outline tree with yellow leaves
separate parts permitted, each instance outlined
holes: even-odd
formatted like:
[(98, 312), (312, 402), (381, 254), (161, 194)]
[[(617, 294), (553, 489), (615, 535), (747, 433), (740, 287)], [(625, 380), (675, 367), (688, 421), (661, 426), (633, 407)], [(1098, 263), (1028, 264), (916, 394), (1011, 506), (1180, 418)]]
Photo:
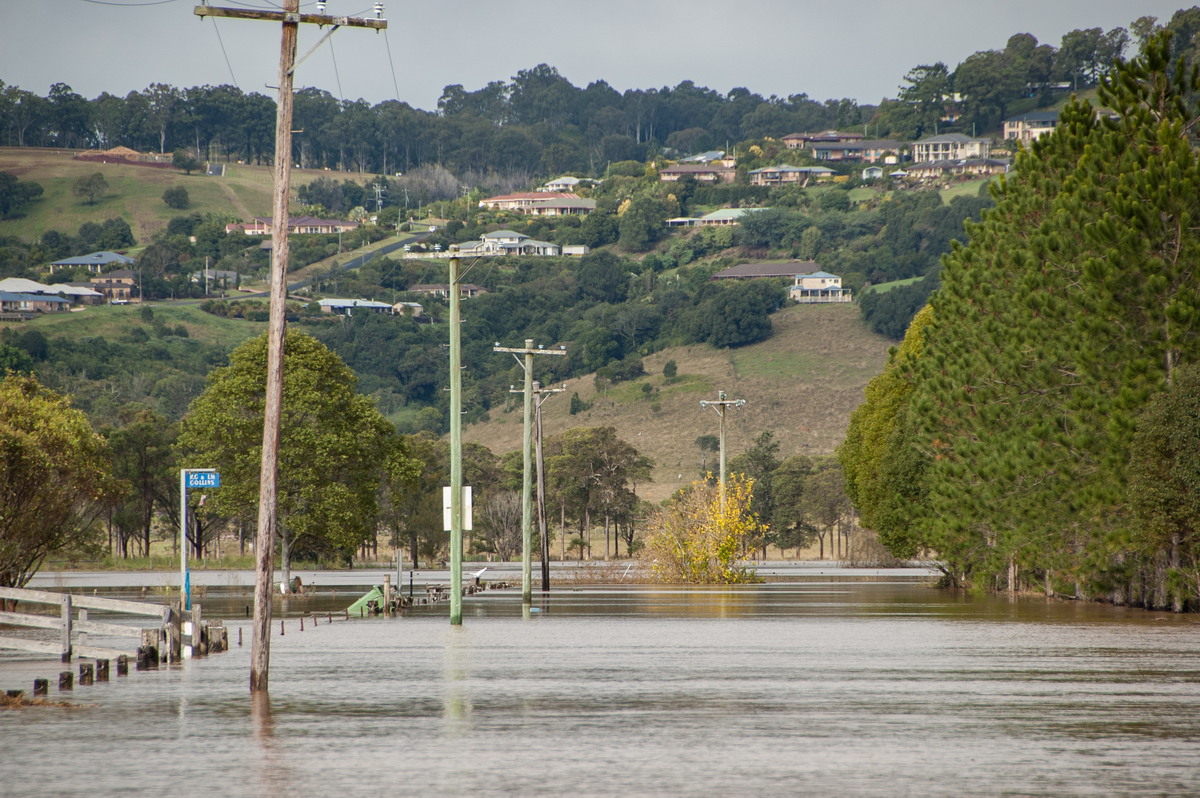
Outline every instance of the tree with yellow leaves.
[(696, 482), (675, 498), (651, 520), (640, 556), (658, 581), (677, 583), (743, 583), (759, 581), (754, 571), (736, 561), (746, 541), (758, 538), (766, 528), (750, 510), (753, 482), (736, 473), (726, 480), (724, 503), (717, 486), (704, 481)]

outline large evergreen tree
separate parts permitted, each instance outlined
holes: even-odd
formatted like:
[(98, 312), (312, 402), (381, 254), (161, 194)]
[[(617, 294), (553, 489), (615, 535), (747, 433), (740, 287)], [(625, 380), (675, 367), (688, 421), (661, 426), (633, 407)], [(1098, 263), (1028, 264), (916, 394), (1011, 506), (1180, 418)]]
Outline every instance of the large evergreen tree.
[(1153, 577), (1145, 571), (1158, 554), (1128, 545), (1137, 523), (1127, 510), (1126, 480), (1135, 420), (1148, 399), (1167, 384), (1179, 364), (1200, 359), (1197, 329), (1200, 284), (1194, 266), (1200, 254), (1194, 219), (1200, 218), (1200, 164), (1188, 138), (1196, 80), (1171, 67), (1168, 36), (1155, 37), (1136, 61), (1121, 65), (1101, 83), (1100, 102), (1114, 114), (1101, 116), (1087, 103), (1074, 102), (1063, 111), (1058, 131), (1018, 157), (1016, 176), (999, 186), (997, 207), (971, 228), (971, 242), (945, 257), (941, 289), (933, 300), (934, 323), (913, 371), (913, 392), (905, 409), (913, 438), (902, 455), (920, 457), (920, 520), (903, 544), (934, 549), (957, 581), (988, 586), (1042, 585), (1049, 591), (1141, 601), (1155, 590), (1131, 598), (1129, 584)]

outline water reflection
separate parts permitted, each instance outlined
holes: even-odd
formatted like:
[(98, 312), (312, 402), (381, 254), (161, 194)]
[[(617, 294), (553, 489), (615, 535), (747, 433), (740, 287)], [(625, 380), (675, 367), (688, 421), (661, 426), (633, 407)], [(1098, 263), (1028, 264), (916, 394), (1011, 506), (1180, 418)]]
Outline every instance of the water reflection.
[[(1194, 744), (1200, 739), (1200, 619), (1098, 606), (949, 594), (911, 583), (829, 581), (724, 588), (572, 588), (537, 597), (527, 613), (517, 592), (475, 595), (464, 603), (464, 626), (450, 627), (445, 606), (421, 608), (402, 618), (336, 619), (273, 636), (270, 699), (248, 694), (249, 647), (76, 692), (86, 706), (69, 713), (13, 713), (0, 717), (0, 744), (21, 757), (0, 756), (0, 795), (155, 794), (218, 780), (222, 796), (406, 793), (450, 795), (914, 795), (1192, 795), (1200, 779)], [(313, 596), (303, 610), (335, 613), (348, 602)], [(230, 605), (231, 623), (242, 612), (235, 596)]]
[(459, 625), (448, 629), (445, 650), (445, 661), (443, 682), (444, 688), (444, 716), (447, 722), (446, 729), (451, 737), (461, 736), (471, 729), (471, 706), (470, 692), (467, 682), (469, 675), (469, 664), (472, 654), (471, 647), (468, 637), (471, 631)]

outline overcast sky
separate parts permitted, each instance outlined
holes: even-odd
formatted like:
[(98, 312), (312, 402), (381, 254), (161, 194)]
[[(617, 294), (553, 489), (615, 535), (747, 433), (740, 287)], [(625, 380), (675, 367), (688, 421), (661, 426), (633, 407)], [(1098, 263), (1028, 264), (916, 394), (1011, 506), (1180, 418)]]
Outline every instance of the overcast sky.
[[(422, 0), (385, 3), (386, 33), (343, 28), (298, 68), (296, 86), (319, 86), (338, 97), (376, 102), (396, 97), (417, 107), (434, 111), (443, 86), (462, 83), (469, 91), (545, 62), (579, 87), (603, 79), (618, 90), (674, 86), (686, 79), (723, 93), (740, 86), (767, 96), (805, 93), (817, 100), (846, 97), (873, 104), (895, 94), (904, 74), (916, 64), (944, 61), (951, 69), (974, 51), (1002, 48), (1010, 35), (1023, 31), (1057, 47), (1063, 34), (1077, 28), (1125, 26), (1143, 14), (1167, 21), (1176, 9), (1191, 6), (1178, 0), (834, 0), (688, 0), (668, 2), (657, 0)], [(58, 81), (90, 99), (105, 91), (122, 96), (157, 81), (181, 87), (232, 82), (244, 91), (273, 94), (278, 62), (279, 25), (260, 21), (199, 19), (192, 13), (197, 0), (0, 0), (0, 80), (43, 95)], [(327, 14), (371, 16), (372, 0), (328, 0)], [(212, 1), (211, 5), (274, 8), (275, 0)], [(315, 26), (302, 26), (300, 56), (322, 35)], [(312, 0), (302, 0), (302, 10), (314, 11)]]

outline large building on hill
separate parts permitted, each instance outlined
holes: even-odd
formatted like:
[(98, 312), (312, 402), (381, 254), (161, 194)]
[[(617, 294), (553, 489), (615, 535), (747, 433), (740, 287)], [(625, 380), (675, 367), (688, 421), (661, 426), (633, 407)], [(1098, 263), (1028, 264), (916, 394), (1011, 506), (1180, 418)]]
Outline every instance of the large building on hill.
[[(288, 235), (303, 234), (335, 234), (353, 231), (360, 225), (356, 222), (322, 219), (310, 216), (288, 217)], [(248, 235), (271, 236), (273, 219), (269, 217), (256, 217), (251, 223), (235, 223), (226, 225), (226, 233), (242, 232)]]
[(987, 139), (972, 138), (959, 133), (951, 133), (929, 137), (913, 143), (911, 147), (912, 161), (918, 163), (972, 159), (987, 159), (990, 154), (990, 144)]

